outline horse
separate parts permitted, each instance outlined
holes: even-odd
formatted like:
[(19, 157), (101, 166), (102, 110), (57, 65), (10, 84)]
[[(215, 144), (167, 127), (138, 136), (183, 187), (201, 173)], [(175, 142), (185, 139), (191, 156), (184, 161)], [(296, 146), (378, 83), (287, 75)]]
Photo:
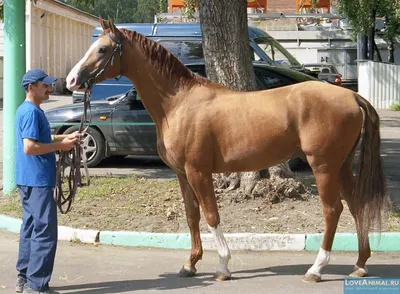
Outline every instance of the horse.
[[(360, 277), (367, 275), (366, 263), (371, 254), (368, 234), (376, 223), (380, 229), (385, 206), (388, 200), (382, 159), (380, 153), (380, 119), (378, 113), (368, 101), (353, 91), (320, 81), (310, 81), (268, 90), (241, 92), (232, 90), (193, 73), (177, 58), (161, 45), (136, 32), (117, 28), (110, 18), (106, 21), (99, 18), (103, 33), (90, 47), (83, 57), (68, 74), (67, 87), (72, 91), (105, 79), (125, 76), (132, 82), (156, 126), (158, 155), (176, 174), (182, 194), (191, 240), (191, 255), (179, 272), (180, 277), (190, 277), (196, 274), (196, 263), (202, 258), (203, 252), (199, 226), (200, 208), (216, 243), (219, 257), (219, 265), (214, 277), (218, 282), (232, 278), (228, 266), (231, 255), (221, 227), (213, 184), (212, 174), (257, 171), (276, 165), (301, 154), (305, 156), (314, 174), (324, 215), (325, 227), (322, 243), (314, 263), (301, 278), (306, 282), (321, 282), (321, 271), (329, 262), (334, 238), (339, 218), (343, 209), (340, 194), (344, 198), (355, 221), (358, 238), (358, 260), (349, 276)], [(359, 145), (360, 150), (358, 167), (355, 176), (351, 168)]]

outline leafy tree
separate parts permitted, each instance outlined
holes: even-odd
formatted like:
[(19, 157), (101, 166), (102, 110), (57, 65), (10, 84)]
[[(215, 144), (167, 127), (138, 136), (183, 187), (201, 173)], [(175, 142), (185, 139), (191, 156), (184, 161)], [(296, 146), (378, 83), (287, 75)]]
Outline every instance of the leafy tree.
[(154, 16), (159, 10), (160, 4), (159, 0), (137, 0), (137, 8), (134, 12), (133, 17), (135, 21), (135, 22), (146, 23), (150, 23), (154, 22)]
[[(338, 0), (338, 6), (337, 6), (339, 14), (346, 19), (353, 28), (353, 38), (356, 39), (357, 34), (360, 33), (365, 44), (368, 37), (369, 37), (369, 59), (373, 60), (375, 27), (375, 20), (377, 16), (385, 17), (386, 21), (386, 29), (384, 33), (384, 39), (388, 42), (390, 55), (389, 57), (389, 61), (394, 62), (393, 54), (394, 50), (393, 48), (394, 38), (400, 34), (400, 0)], [(312, 0), (313, 5), (316, 6), (319, 0)], [(367, 54), (364, 54), (363, 58), (367, 58)]]

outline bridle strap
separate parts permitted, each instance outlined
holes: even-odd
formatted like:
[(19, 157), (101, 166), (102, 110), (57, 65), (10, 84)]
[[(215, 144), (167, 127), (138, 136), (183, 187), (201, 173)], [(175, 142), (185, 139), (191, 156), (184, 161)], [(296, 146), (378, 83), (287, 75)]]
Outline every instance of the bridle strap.
[(119, 50), (120, 54), (120, 72), (119, 76), (115, 77), (116, 80), (119, 80), (122, 76), (122, 41), (117, 39), (115, 35), (110, 33), (110, 34), (106, 35), (113, 41), (118, 45), (114, 48), (114, 49), (111, 56), (110, 57), (104, 66), (96, 75), (96, 76), (88, 81), (89, 84), (94, 84), (94, 81), (101, 75), (102, 75), (110, 63), (112, 64), (110, 65), (114, 65), (114, 58), (118, 50)]

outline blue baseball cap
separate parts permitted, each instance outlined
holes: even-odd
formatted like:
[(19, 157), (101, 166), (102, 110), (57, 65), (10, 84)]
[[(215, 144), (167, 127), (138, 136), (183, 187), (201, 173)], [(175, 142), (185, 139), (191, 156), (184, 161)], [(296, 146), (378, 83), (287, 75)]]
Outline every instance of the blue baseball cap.
[(51, 85), (58, 79), (47, 75), (43, 70), (39, 69), (31, 69), (23, 76), (21, 86), (27, 89), (29, 84), (32, 84), (39, 81), (40, 83)]

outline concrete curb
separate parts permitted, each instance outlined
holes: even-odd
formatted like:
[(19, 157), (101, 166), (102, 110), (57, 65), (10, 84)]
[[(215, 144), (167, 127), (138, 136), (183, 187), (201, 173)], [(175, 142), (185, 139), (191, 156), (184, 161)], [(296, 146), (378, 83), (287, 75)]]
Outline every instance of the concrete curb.
[[(64, 226), (59, 226), (59, 234), (58, 239), (68, 241), (77, 241), (85, 243), (97, 243), (107, 245), (114, 245), (140, 247), (150, 247), (170, 249), (182, 249), (187, 250), (191, 248), (191, 242), (189, 233), (150, 233), (146, 232), (112, 231), (82, 230)], [(318, 251), (322, 242), (323, 234), (266, 234), (244, 233), (239, 233), (235, 234), (224, 234), (230, 249), (235, 250), (268, 251)], [(400, 252), (400, 233), (396, 232), (384, 232), (380, 234), (374, 233), (370, 234), (371, 251), (394, 252)], [(336, 233), (332, 250), (337, 251), (358, 251), (357, 236), (355, 233)], [(19, 233), (22, 220), (0, 214), (0, 229), (4, 229), (11, 232)], [(201, 234), (204, 250), (216, 250), (216, 246), (211, 234)]]
[[(73, 241), (87, 243), (94, 243), (98, 241), (99, 231), (91, 230), (85, 230), (72, 228), (64, 226), (58, 226), (58, 240), (69, 241)], [(22, 222), (22, 220), (15, 218), (3, 215), (0, 214), (0, 229), (4, 229), (11, 232), (15, 233), (19, 233)]]
[[(190, 234), (147, 233), (145, 232), (113, 231), (100, 231), (100, 244), (115, 245), (143, 247), (151, 247), (175, 249), (190, 249), (191, 245)], [(304, 250), (306, 238), (304, 234), (292, 234), (288, 235), (280, 234), (263, 234), (241, 233), (235, 234), (224, 234), (229, 247), (232, 250), (272, 251), (276, 250), (283, 251), (299, 251)], [(212, 234), (201, 234), (202, 241), (204, 250), (217, 250)]]

